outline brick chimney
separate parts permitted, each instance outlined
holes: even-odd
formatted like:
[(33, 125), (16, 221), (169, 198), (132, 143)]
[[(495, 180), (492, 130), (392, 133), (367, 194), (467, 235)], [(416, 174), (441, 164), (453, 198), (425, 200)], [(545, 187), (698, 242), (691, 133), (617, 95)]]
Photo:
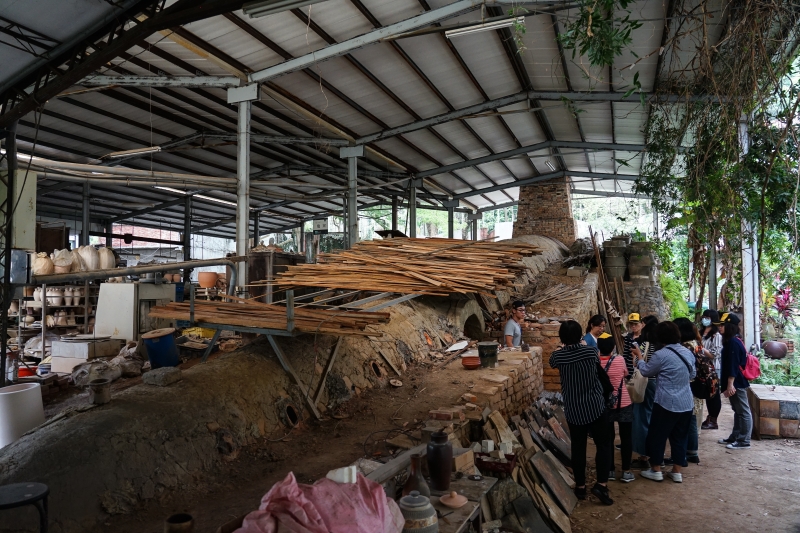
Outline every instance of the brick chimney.
[(564, 177), (521, 187), (520, 192), (517, 219), (514, 224), (513, 233), (514, 237), (525, 235), (542, 235), (557, 239), (569, 246), (577, 239), (576, 226), (572, 211), (569, 177)]

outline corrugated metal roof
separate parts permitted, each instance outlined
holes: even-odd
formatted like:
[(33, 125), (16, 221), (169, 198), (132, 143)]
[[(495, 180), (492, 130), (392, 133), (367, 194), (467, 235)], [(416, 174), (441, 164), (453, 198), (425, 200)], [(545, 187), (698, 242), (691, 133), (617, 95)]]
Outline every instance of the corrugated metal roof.
[[(645, 21), (634, 33), (631, 49), (616, 60), (613, 69), (589, 68), (587, 59), (561, 53), (556, 38), (574, 9), (527, 16), (523, 50), (515, 52), (504, 31), (489, 31), (448, 39), (441, 32), (376, 43), (267, 82), (260, 102), (253, 106), (253, 132), (277, 135), (336, 137), (334, 129), (358, 137), (523, 91), (626, 91), (637, 72), (644, 91), (652, 91), (659, 83), (656, 73), (659, 63), (675, 69), (693, 59), (688, 43), (659, 54), (665, 30), (671, 39), (664, 2), (642, 0), (631, 5), (633, 17)], [(259, 70), (372, 31), (374, 22), (386, 26), (453, 2), (441, 0), (330, 0), (301, 9), (250, 20), (241, 11), (188, 24), (179, 36), (168, 30), (153, 34), (101, 69), (107, 75), (228, 75)], [(19, 123), (20, 150), (29, 150), (35, 137), (38, 151), (51, 158), (96, 162), (109, 152), (155, 145), (202, 130), (236, 131), (236, 107), (226, 104), (226, 91), (218, 88), (115, 88), (86, 92), (79, 85), (45, 104), (37, 135), (33, 113)], [(399, 172), (387, 158), (412, 171), (428, 170), (551, 140), (643, 145), (647, 110), (634, 102), (574, 102), (569, 106), (558, 100), (525, 101), (385, 139), (370, 145), (383, 155), (368, 155), (360, 169)], [(499, 191), (480, 190), (550, 173), (552, 168), (594, 174), (573, 179), (573, 188), (606, 192), (631, 191), (631, 179), (612, 180), (614, 174), (635, 175), (640, 171), (641, 153), (622, 150), (563, 148), (538, 150), (430, 176), (424, 189), (435, 194), (465, 194), (461, 207), (484, 209), (517, 199), (518, 185)], [(293, 179), (320, 184), (323, 190), (280, 186), (255, 188), (251, 208), (263, 209), (261, 231), (278, 229), (327, 211), (342, 212), (341, 190), (331, 199), (283, 200), (324, 190), (324, 184), (344, 185), (345, 174), (297, 172), (273, 178), (285, 182)], [(0, 3), (0, 14), (61, 42), (100, 19), (113, 7), (103, 2), (76, 0), (66, 3), (50, 1), (32, 17), (22, 1)], [(124, 163), (132, 168), (226, 176), (236, 175), (236, 146), (215, 140), (206, 147), (187, 145)], [(344, 168), (334, 148), (310, 145), (252, 145), (252, 173), (289, 164)], [(147, 187), (92, 186), (99, 203), (92, 205), (93, 216), (102, 219), (137, 210), (115, 207), (138, 202), (158, 203), (180, 198), (181, 194)], [(233, 235), (234, 206), (195, 198), (193, 226), (215, 235)], [(80, 211), (80, 184), (40, 196), (40, 212)], [(1, 85), (36, 57), (0, 43)], [(134, 219), (143, 225), (182, 224), (183, 206), (172, 206)], [(707, 20), (711, 41), (720, 38), (724, 16)], [(384, 194), (363, 195), (359, 200), (365, 205), (390, 199), (388, 188)], [(441, 22), (446, 24), (479, 20), (480, 10)], [(204, 191), (204, 195), (234, 202), (236, 196), (222, 191)], [(392, 178), (362, 177), (374, 189)], [(58, 182), (42, 179), (40, 189), (47, 190)], [(420, 191), (424, 205), (440, 203)], [(403, 193), (408, 184), (399, 184), (391, 194)], [(726, 5), (720, 0), (716, 9), (721, 14)]]

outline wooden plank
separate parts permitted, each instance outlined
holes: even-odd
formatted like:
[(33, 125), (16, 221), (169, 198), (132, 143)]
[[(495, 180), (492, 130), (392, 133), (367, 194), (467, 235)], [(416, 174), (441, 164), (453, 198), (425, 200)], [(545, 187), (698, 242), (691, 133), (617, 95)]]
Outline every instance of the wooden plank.
[(571, 489), (574, 489), (576, 485), (572, 475), (561, 462), (554, 456), (550, 450), (544, 452), (548, 457), (559, 472), (562, 477)]
[(538, 499), (542, 502), (543, 506), (547, 509), (550, 521), (563, 533), (571, 533), (571, 524), (568, 517), (549, 496), (541, 486), (537, 485), (534, 488), (537, 494)]
[(383, 349), (370, 339), (371, 342), (374, 349), (381, 355), (384, 360), (392, 369), (396, 374), (396, 375), (401, 376), (402, 374), (390, 359), (384, 352)]
[(545, 522), (530, 497), (523, 496), (513, 501), (512, 505), (518, 520), (523, 529), (523, 533), (553, 533), (551, 528)]
[(493, 411), (488, 417), (498, 432), (500, 438), (500, 442), (506, 442), (519, 444), (519, 442), (516, 438), (511, 430), (506, 423), (501, 414), (497, 411)]
[(530, 431), (527, 425), (521, 421), (519, 431), (520, 429), (520, 436), (523, 442), (524, 448), (528, 449), (532, 448), (536, 446), (531, 436)]
[(318, 386), (314, 399), (314, 403), (318, 404), (321, 398), (322, 392), (324, 391), (327, 377), (329, 374), (336, 359), (343, 341), (343, 337), (339, 337), (336, 344), (333, 352), (330, 357), (322, 374)]
[(577, 504), (577, 498), (573, 492), (563, 479), (555, 466), (543, 452), (537, 452), (530, 461), (547, 486), (553, 493), (556, 496), (557, 502), (568, 516)]
[(548, 429), (542, 428), (540, 435), (545, 441), (546, 447), (552, 450), (554, 454), (566, 464), (571, 465), (571, 449), (565, 442), (558, 438)]
[(384, 483), (392, 478), (402, 471), (408, 468), (410, 464), (410, 457), (414, 454), (423, 454), (426, 452), (427, 444), (421, 444), (413, 448), (404, 452), (394, 459), (383, 465), (365, 477), (380, 484)]
[(555, 417), (548, 419), (549, 425), (557, 437), (562, 440), (568, 445), (570, 445), (571, 441)]

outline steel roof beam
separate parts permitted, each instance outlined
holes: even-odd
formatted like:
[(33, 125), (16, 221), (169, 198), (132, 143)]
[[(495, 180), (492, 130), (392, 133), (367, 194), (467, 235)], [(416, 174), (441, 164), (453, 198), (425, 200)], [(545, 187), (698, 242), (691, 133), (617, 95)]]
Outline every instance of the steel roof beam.
[[(241, 8), (245, 0), (208, 0), (199, 4), (196, 0), (181, 0), (162, 10), (163, 1), (128, 2), (125, 9), (121, 9), (102, 22), (105, 27), (96, 28), (89, 45), (83, 41), (89, 37), (85, 32), (74, 40), (55, 47), (47, 60), (36, 63), (23, 74), (25, 80), (16, 88), (24, 94), (21, 101), (15, 105), (6, 103), (0, 116), (0, 128), (23, 117), (63, 91), (86, 77), (144, 38), (161, 29), (190, 23)], [(6, 101), (9, 91), (13, 91), (14, 87), (3, 87), (0, 103)], [(135, 15), (145, 11), (147, 18), (139, 23)], [(65, 61), (69, 62), (66, 70), (58, 69)], [(133, 27), (127, 27), (127, 22), (134, 21)], [(32, 85), (30, 94), (24, 91)], [(12, 97), (17, 98), (18, 93), (14, 93)]]
[(558, 171), (496, 186), (480, 189), (476, 192), (465, 192), (454, 195), (452, 199), (457, 199), (468, 198), (477, 194), (484, 194), (514, 187), (520, 187), (554, 179), (569, 177), (587, 177), (599, 179), (616, 180), (624, 180), (635, 181), (640, 176), (636, 175), (624, 175), (607, 173), (587, 172), (582, 172), (558, 170)]
[(210, 76), (138, 76), (134, 75), (122, 76), (109, 76), (99, 75), (88, 77), (80, 81), (78, 85), (91, 87), (114, 86), (153, 87), (204, 88), (222, 88), (237, 87), (241, 85), (242, 80), (236, 77)]
[(447, 6), (427, 12), (423, 14), (373, 31), (337, 44), (325, 47), (320, 50), (286, 61), (277, 65), (248, 74), (248, 80), (252, 82), (263, 82), (283, 75), (310, 67), (320, 62), (346, 54), (361, 47), (378, 42), (385, 38), (425, 26), (443, 19), (454, 17), (473, 10), (483, 3), (483, 0), (460, 0)]
[(462, 168), (472, 166), (525, 154), (536, 151), (554, 148), (571, 148), (605, 150), (636, 151), (641, 151), (645, 150), (645, 146), (641, 145), (589, 142), (561, 141), (544, 141), (544, 142), (521, 147), (491, 155), (473, 159), (423, 171), (416, 174), (416, 177), (420, 178), (453, 171)]
[(570, 191), (574, 195), (580, 195), (600, 197), (614, 197), (645, 200), (651, 200), (649, 196), (632, 193), (606, 191), (586, 190), (574, 189)]
[(158, 204), (150, 207), (135, 211), (133, 211), (109, 219), (108, 222), (113, 223), (147, 214), (156, 212), (172, 206), (182, 205), (186, 202), (184, 196), (176, 199)]

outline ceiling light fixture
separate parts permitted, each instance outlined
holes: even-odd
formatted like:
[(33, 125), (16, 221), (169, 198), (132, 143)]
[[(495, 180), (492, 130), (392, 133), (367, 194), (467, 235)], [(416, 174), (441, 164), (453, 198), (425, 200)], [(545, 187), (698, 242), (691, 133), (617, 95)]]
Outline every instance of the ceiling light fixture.
[(487, 31), (495, 30), (510, 27), (516, 24), (524, 24), (524, 17), (515, 17), (517, 18), (484, 23), (472, 26), (446, 31), (445, 36), (449, 39), (456, 37)]
[(134, 155), (143, 155), (151, 153), (160, 152), (162, 148), (159, 146), (151, 146), (153, 147), (148, 147), (128, 150), (109, 153), (100, 159), (109, 159), (126, 157)]
[(553, 164), (550, 160), (546, 160), (548, 161), (545, 161), (545, 165), (553, 172), (557, 171), (556, 170), (555, 166)]
[(262, 0), (246, 3), (243, 7), (243, 12), (251, 18), (256, 18), (294, 9), (322, 2), (323, 0)]

